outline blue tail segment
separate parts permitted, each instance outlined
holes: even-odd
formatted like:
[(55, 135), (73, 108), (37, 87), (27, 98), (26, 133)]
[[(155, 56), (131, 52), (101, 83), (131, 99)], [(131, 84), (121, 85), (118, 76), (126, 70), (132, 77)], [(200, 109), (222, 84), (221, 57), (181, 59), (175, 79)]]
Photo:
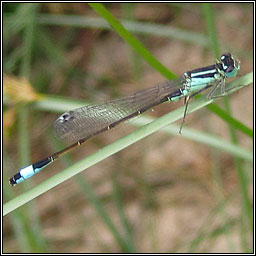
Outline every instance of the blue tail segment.
[(9, 180), (9, 183), (13, 186), (22, 182), (27, 179), (28, 179), (34, 175), (35, 174), (39, 172), (45, 167), (53, 161), (53, 159), (51, 158), (47, 158), (43, 160), (31, 165), (27, 166), (23, 168), (15, 175)]

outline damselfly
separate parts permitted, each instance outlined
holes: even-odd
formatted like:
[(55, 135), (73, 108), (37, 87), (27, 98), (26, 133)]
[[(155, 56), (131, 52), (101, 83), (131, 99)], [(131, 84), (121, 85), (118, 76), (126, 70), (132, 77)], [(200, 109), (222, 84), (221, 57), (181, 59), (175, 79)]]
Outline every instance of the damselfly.
[(219, 97), (213, 94), (219, 86), (221, 89), (221, 96), (225, 95), (225, 82), (226, 78), (235, 77), (240, 67), (239, 62), (235, 60), (230, 53), (221, 54), (221, 59), (212, 65), (186, 72), (180, 77), (174, 80), (169, 80), (151, 88), (140, 91), (125, 97), (93, 105), (86, 106), (72, 110), (61, 115), (55, 122), (55, 129), (56, 133), (59, 138), (73, 142), (73, 144), (62, 150), (40, 161), (23, 168), (8, 181), (13, 186), (24, 181), (40, 171), (64, 154), (82, 144), (90, 138), (105, 131), (109, 130), (121, 123), (134, 117), (162, 103), (169, 101), (174, 101), (185, 98), (185, 108), (182, 125), (184, 122), (188, 105), (189, 99), (195, 95), (211, 87), (207, 97), (210, 98)]

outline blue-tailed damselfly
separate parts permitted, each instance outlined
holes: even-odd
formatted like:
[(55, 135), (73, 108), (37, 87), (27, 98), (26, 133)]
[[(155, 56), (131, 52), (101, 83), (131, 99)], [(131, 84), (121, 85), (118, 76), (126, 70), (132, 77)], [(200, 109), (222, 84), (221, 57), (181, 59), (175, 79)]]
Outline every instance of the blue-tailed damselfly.
[(221, 55), (221, 59), (212, 65), (196, 69), (186, 72), (180, 77), (174, 80), (169, 80), (151, 88), (140, 91), (125, 97), (93, 105), (86, 106), (72, 110), (61, 115), (55, 122), (55, 130), (58, 137), (62, 139), (72, 141), (73, 144), (62, 150), (38, 162), (23, 168), (9, 180), (10, 184), (14, 186), (33, 176), (34, 174), (39, 172), (58, 158), (76, 147), (82, 144), (90, 138), (105, 131), (109, 130), (121, 123), (134, 117), (164, 102), (171, 101), (175, 101), (185, 97), (185, 108), (182, 125), (184, 123), (189, 99), (200, 92), (212, 87), (207, 98), (213, 98), (216, 90), (219, 86), (221, 89), (221, 95), (225, 94), (225, 79), (231, 77), (235, 77), (240, 67), (239, 61), (238, 63), (229, 52)]

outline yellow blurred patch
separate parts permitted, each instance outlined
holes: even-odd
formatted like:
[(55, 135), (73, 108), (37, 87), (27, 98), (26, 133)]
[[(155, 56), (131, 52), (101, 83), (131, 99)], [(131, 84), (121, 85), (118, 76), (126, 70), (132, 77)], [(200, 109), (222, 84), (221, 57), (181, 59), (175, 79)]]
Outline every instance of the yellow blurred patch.
[(4, 112), (3, 117), (3, 129), (6, 129), (13, 125), (13, 124), (15, 121), (15, 116), (16, 112), (14, 108), (10, 108), (10, 109)]
[(19, 79), (13, 76), (8, 75), (4, 75), (3, 78), (3, 90), (4, 102), (8, 104), (12, 104), (27, 103), (39, 100), (42, 96), (34, 90), (30, 83), (24, 78)]
[(7, 110), (3, 113), (3, 141), (8, 143), (8, 139), (10, 138), (11, 130), (11, 128), (16, 120), (16, 110), (15, 108), (11, 108)]

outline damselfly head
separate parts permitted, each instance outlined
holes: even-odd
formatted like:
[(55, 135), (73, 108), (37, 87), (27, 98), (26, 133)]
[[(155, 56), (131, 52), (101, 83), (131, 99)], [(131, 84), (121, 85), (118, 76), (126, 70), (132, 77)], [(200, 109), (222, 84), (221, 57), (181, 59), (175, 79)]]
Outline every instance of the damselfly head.
[(240, 62), (233, 57), (230, 53), (224, 53), (226, 54), (222, 54), (220, 59), (220, 63), (224, 72), (226, 77), (234, 77), (236, 76), (238, 71), (240, 68)]

